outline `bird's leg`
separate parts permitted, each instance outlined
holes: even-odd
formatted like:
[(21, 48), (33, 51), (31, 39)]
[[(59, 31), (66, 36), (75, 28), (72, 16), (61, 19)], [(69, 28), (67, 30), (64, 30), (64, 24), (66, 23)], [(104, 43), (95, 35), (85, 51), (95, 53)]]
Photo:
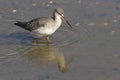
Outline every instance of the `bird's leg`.
[(34, 44), (38, 44), (39, 43), (39, 39), (37, 38), (34, 39)]
[(49, 38), (49, 36), (44, 37), (46, 38), (47, 43), (50, 43), (51, 42)]

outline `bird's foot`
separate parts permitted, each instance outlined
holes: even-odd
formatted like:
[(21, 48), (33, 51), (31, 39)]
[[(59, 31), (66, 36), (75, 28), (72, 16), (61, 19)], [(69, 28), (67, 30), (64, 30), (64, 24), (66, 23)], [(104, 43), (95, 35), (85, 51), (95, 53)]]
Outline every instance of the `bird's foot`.
[(44, 37), (46, 38), (46, 40), (47, 44), (51, 44), (52, 43), (49, 37), (49, 36)]
[(39, 44), (39, 40), (40, 39), (36, 38), (35, 37), (34, 42), (35, 45)]

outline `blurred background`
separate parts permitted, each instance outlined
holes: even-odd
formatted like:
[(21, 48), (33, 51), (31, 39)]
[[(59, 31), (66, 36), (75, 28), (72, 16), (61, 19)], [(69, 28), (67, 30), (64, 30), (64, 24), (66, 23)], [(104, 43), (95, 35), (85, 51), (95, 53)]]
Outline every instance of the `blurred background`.
[[(120, 75), (119, 77), (120, 71), (120, 0), (0, 0), (0, 57), (0, 80), (120, 80)], [(71, 31), (64, 21), (62, 25), (51, 37), (53, 44), (48, 45), (44, 43), (44, 39), (41, 39), (41, 44), (37, 46), (32, 44), (33, 38), (29, 36), (29, 32), (14, 25), (15, 21), (28, 21), (35, 18), (42, 17), (52, 17), (53, 11), (56, 7), (60, 7), (64, 9), (65, 13), (65, 16), (74, 28)]]

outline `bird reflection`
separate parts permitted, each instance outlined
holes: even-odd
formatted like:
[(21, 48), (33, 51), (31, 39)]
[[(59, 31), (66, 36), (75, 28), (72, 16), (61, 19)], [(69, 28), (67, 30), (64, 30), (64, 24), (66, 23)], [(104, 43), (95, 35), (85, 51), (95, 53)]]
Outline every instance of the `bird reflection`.
[(58, 50), (59, 49), (52, 45), (40, 45), (38, 46), (33, 46), (26, 51), (25, 52), (25, 56), (26, 56), (32, 60), (39, 63), (52, 63), (57, 64), (58, 68), (60, 72), (64, 73), (68, 71), (68, 65), (65, 59), (63, 54)]

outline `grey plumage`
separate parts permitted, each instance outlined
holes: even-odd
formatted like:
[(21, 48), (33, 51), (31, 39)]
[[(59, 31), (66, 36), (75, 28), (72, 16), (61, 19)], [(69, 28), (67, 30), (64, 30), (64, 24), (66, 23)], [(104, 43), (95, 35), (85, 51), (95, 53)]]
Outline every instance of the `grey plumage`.
[(44, 24), (40, 22), (42, 19), (43, 18), (36, 18), (38, 19), (34, 19), (30, 21), (26, 22), (22, 22), (18, 21), (15, 23), (14, 24), (26, 30), (31, 31), (39, 28), (40, 27), (44, 27)]
[(49, 37), (51, 35), (61, 26), (62, 20), (63, 19), (67, 22), (69, 26), (71, 26), (67, 20), (65, 20), (64, 15), (64, 10), (61, 8), (56, 8), (53, 13), (53, 17), (45, 18), (45, 17), (33, 19), (33, 20), (26, 22), (21, 22), (19, 21), (15, 23), (14, 24), (22, 28), (31, 32), (35, 38), (35, 42), (36, 43), (38, 43), (38, 40), (36, 40), (37, 39), (40, 37), (45, 36), (46, 37), (46, 41), (49, 42), (50, 42)]
[(26, 30), (31, 31), (37, 29), (41, 27), (44, 27), (47, 22), (52, 22), (53, 21), (54, 23), (55, 17), (55, 12), (56, 12), (60, 15), (64, 14), (64, 13), (63, 9), (59, 8), (57, 8), (54, 10), (53, 17), (49, 18), (44, 18), (46, 17), (41, 18), (37, 18), (27, 22), (23, 22), (19, 21), (15, 23), (14, 24)]
[(64, 13), (63, 9), (59, 8), (56, 8), (53, 13), (53, 17), (49, 18), (44, 18), (46, 17), (41, 18), (37, 18), (27, 22), (21, 22), (19, 21), (15, 23), (14, 24), (25, 29), (26, 30), (31, 31), (37, 29), (41, 27), (44, 27), (47, 22), (50, 22), (55, 20), (55, 12), (56, 12), (60, 15), (62, 15)]

